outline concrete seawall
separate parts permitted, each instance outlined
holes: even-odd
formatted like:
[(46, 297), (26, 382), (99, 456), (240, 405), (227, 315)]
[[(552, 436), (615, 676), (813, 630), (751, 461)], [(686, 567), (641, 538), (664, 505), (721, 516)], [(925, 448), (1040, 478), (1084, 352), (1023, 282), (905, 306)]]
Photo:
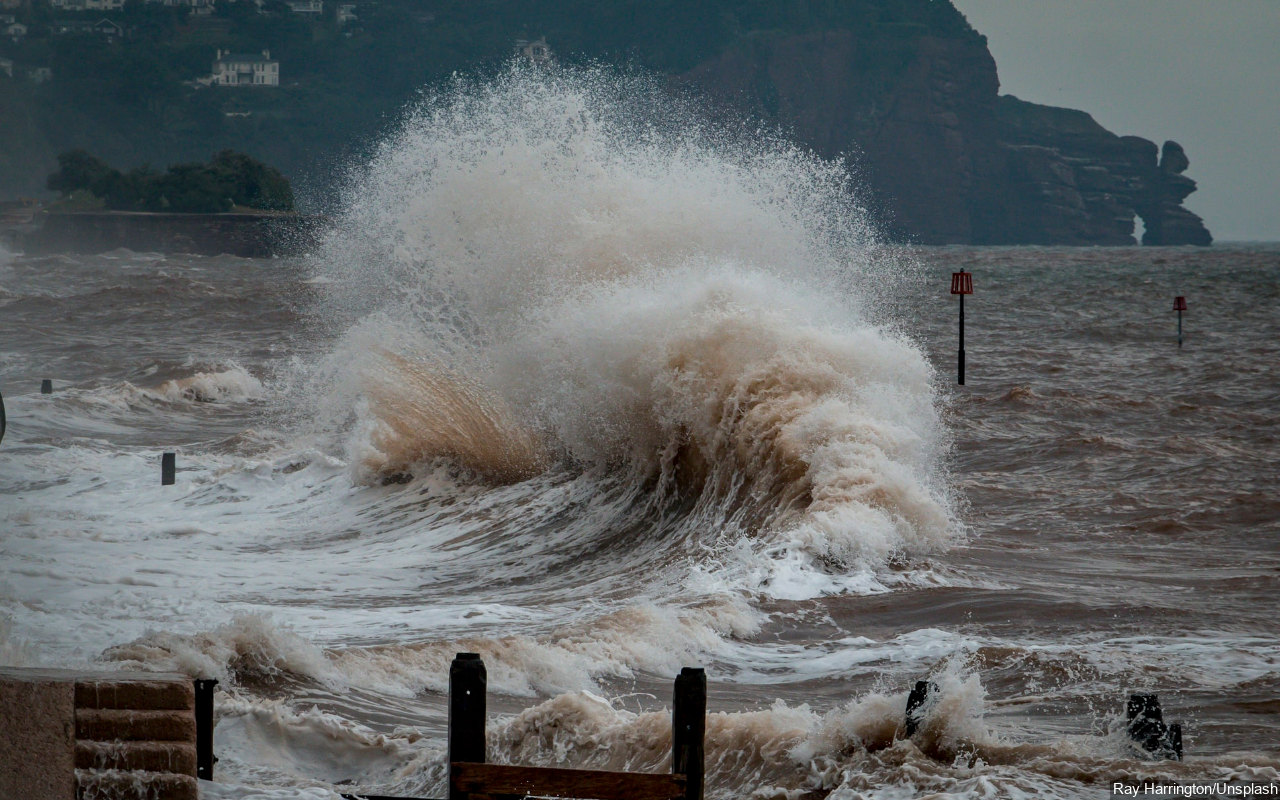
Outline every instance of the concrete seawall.
[(0, 797), (37, 800), (197, 800), (195, 698), (192, 680), (180, 674), (0, 668), (0, 747)]
[(47, 213), (35, 216), (33, 228), (17, 237), (15, 245), (28, 253), (99, 253), (121, 248), (142, 252), (187, 253), (206, 255), (224, 254), (257, 258), (302, 254), (314, 247), (328, 219), (313, 215), (201, 214), (110, 212), (77, 212), (73, 213)]

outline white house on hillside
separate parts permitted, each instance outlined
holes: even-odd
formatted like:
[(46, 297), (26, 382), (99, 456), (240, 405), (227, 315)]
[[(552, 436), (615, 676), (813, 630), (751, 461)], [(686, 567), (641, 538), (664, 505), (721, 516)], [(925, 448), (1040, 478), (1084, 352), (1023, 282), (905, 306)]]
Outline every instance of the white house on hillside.
[(534, 40), (518, 39), (515, 44), (515, 50), (516, 54), (537, 63), (545, 63), (551, 60), (552, 54), (545, 37)]
[(201, 16), (211, 14), (213, 11), (214, 0), (144, 0), (148, 4), (155, 3), (159, 3), (165, 6), (173, 7), (180, 6), (188, 6), (192, 9), (192, 13)]
[(50, 0), (50, 4), (53, 8), (68, 11), (121, 11), (124, 7), (124, 0)]
[(324, 5), (323, 0), (287, 0), (287, 3), (292, 11), (299, 14), (319, 16), (323, 13)]
[(242, 86), (279, 86), (279, 62), (271, 60), (269, 50), (262, 51), (261, 55), (245, 54), (236, 54), (219, 49), (213, 67), (211, 83), (215, 85)]

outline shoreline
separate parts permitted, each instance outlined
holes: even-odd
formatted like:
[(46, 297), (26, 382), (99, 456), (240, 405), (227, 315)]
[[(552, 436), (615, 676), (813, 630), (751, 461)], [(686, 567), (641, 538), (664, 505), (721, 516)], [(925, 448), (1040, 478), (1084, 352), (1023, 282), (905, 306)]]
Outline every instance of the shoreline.
[(68, 253), (93, 254), (122, 249), (144, 252), (187, 253), (198, 255), (229, 255), (254, 258), (298, 255), (312, 250), (330, 219), (323, 215), (234, 212), (218, 214), (110, 211), (79, 211), (75, 212), (45, 212), (34, 214), (26, 225), (8, 229), (6, 238), (22, 251), (32, 254)]

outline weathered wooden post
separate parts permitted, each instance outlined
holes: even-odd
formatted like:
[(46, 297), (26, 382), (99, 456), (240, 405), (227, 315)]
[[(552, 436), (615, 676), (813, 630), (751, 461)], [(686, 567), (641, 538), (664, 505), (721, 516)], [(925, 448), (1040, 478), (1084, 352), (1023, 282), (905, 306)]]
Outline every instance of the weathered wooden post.
[(973, 293), (972, 275), (962, 270), (952, 275), (951, 294), (959, 296), (959, 336), (958, 359), (958, 385), (965, 385), (964, 316), (964, 295)]
[(162, 454), (162, 485), (174, 485), (176, 478), (176, 454), (172, 452), (167, 452)]
[(1158, 696), (1154, 694), (1131, 694), (1126, 707), (1127, 722), (1127, 732), (1130, 738), (1148, 752), (1158, 757), (1181, 760), (1183, 755), (1182, 729), (1180, 723), (1166, 725)]
[(219, 682), (215, 679), (198, 679), (194, 681), (195, 695), (196, 747), (196, 778), (207, 780), (213, 780), (213, 766), (217, 759), (213, 751), (213, 741), (214, 719), (213, 706), (214, 688)]
[(1180, 723), (1172, 723), (1167, 726), (1166, 747), (1168, 752), (1168, 756), (1176, 760), (1183, 760), (1183, 754), (1182, 727)]
[(1174, 309), (1177, 313), (1178, 317), (1178, 340), (1179, 348), (1183, 347), (1182, 312), (1188, 309), (1185, 296), (1175, 296)]
[(485, 744), (485, 732), (487, 673), (480, 655), (476, 653), (458, 653), (450, 666), (449, 689), (448, 742), (449, 777), (448, 800), (465, 800), (469, 794), (455, 786), (453, 765), (457, 762), (484, 763), (486, 759)]
[(52, 383), (51, 379), (43, 379), (41, 383), (41, 387), (40, 394), (52, 394)]
[(1131, 694), (1127, 704), (1127, 730), (1130, 737), (1148, 751), (1154, 751), (1159, 747), (1166, 731), (1162, 716), (1162, 711), (1157, 694)]
[(904, 719), (904, 730), (907, 738), (912, 737), (916, 732), (922, 719), (923, 708), (931, 693), (937, 691), (937, 685), (930, 681), (919, 680), (908, 695)]
[(704, 779), (704, 745), (707, 690), (705, 669), (685, 667), (675, 679), (672, 706), (672, 774), (683, 774), (687, 777), (685, 800), (702, 800)]

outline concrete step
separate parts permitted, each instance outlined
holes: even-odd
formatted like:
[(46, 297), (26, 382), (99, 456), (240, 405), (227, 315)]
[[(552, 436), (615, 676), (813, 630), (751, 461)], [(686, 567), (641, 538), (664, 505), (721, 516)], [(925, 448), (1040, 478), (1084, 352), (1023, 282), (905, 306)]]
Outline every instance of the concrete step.
[(77, 708), (94, 709), (119, 709), (152, 710), (179, 709), (188, 710), (194, 709), (194, 688), (191, 680), (123, 678), (108, 678), (77, 681), (75, 685), (75, 704)]
[(120, 741), (105, 742), (89, 741), (77, 741), (75, 749), (75, 767), (81, 769), (140, 770), (154, 772), (170, 772), (189, 775), (196, 775), (196, 751), (193, 742)]
[(193, 776), (140, 771), (93, 770), (76, 769), (76, 800), (178, 800), (198, 800), (198, 782)]
[(178, 741), (195, 743), (195, 721), (192, 712), (180, 710), (138, 711), (130, 709), (75, 709), (76, 740), (81, 741), (109, 742), (114, 740), (135, 741)]

